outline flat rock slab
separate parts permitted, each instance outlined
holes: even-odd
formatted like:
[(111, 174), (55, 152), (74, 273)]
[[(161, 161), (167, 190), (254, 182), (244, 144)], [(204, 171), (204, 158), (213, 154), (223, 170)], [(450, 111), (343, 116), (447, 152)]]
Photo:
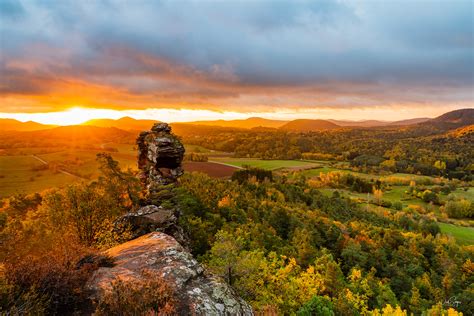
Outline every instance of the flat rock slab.
[(203, 267), (171, 236), (158, 232), (153, 232), (110, 249), (105, 253), (115, 260), (115, 267), (102, 267), (97, 270), (88, 282), (88, 287), (93, 291), (95, 300), (106, 291), (111, 290), (113, 281), (118, 280), (125, 281), (129, 280), (144, 279), (150, 275), (148, 272), (161, 277), (170, 285), (174, 292), (178, 303), (177, 310), (179, 315), (253, 315), (251, 307), (235, 293), (233, 289), (220, 279), (205, 273)]

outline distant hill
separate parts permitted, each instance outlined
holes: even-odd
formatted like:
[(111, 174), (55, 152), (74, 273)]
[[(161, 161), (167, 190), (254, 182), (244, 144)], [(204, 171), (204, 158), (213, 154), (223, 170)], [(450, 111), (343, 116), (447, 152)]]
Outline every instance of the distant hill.
[(134, 144), (138, 133), (137, 131), (127, 131), (112, 127), (108, 128), (102, 127), (74, 125), (72, 126), (65, 126), (57, 127), (45, 130), (29, 131), (0, 131), (0, 148), (31, 148), (40, 147), (51, 148), (55, 147), (72, 148), (105, 148), (106, 143), (121, 143)]
[(444, 130), (453, 129), (474, 124), (474, 109), (462, 109), (448, 112), (440, 116), (435, 118), (419, 124), (420, 127), (427, 126), (438, 129)]
[(396, 126), (404, 126), (413, 125), (424, 122), (430, 120), (430, 118), (414, 118), (410, 119), (395, 121), (389, 121), (371, 120), (355, 121), (341, 120), (337, 120), (329, 119), (328, 121), (340, 126), (349, 127), (364, 127), (368, 128), (373, 127)]
[(56, 126), (54, 125), (46, 125), (31, 121), (23, 122), (13, 119), (0, 119), (0, 131), (31, 131), (48, 129), (54, 127)]
[(172, 128), (172, 132), (180, 136), (189, 136), (204, 135), (208, 135), (224, 133), (232, 133), (245, 131), (248, 130), (243, 128), (229, 127), (216, 126), (208, 125), (203, 125), (186, 123), (182, 123), (178, 122), (179, 123), (171, 123), (170, 125)]
[(339, 126), (356, 127), (374, 127), (385, 126), (391, 123), (391, 122), (375, 120), (352, 121), (346, 120), (339, 120), (329, 119), (326, 121), (328, 121), (335, 124)]
[(150, 129), (153, 124), (160, 121), (154, 120), (139, 120), (129, 117), (124, 117), (117, 120), (111, 119), (96, 119), (90, 120), (80, 125), (103, 127), (113, 127), (125, 130), (146, 130)]
[(104, 127), (88, 126), (75, 125), (71, 126), (63, 126), (41, 131), (29, 132), (34, 136), (39, 138), (61, 140), (79, 143), (88, 143), (92, 144), (95, 142), (107, 142), (122, 141), (126, 139), (134, 140), (135, 134), (124, 130), (113, 127)]
[(289, 122), (279, 128), (282, 130), (289, 131), (294, 131), (303, 132), (323, 130), (336, 129), (341, 127), (327, 120), (321, 120), (315, 119), (317, 120), (305, 119), (298, 119)]
[(474, 109), (473, 109), (467, 108), (469, 109), (462, 109), (449, 112), (446, 113), (440, 116), (429, 121), (429, 122), (433, 123), (434, 122), (447, 123), (458, 124), (461, 126), (469, 125), (474, 124)]
[(278, 128), (288, 123), (288, 121), (276, 120), (267, 119), (258, 117), (250, 117), (252, 118), (237, 120), (225, 120), (203, 121), (197, 121), (186, 123), (182, 123), (184, 124), (201, 125), (212, 126), (229, 127), (250, 129), (260, 127), (274, 128)]
[(61, 126), (53, 128), (47, 130), (37, 131), (36, 134), (39, 135), (49, 135), (53, 136), (68, 135), (82, 134), (87, 137), (89, 134), (98, 135), (127, 135), (131, 133), (118, 128), (112, 127), (102, 127), (92, 126), (72, 125), (69, 126)]
[(387, 125), (394, 126), (402, 126), (413, 125), (425, 122), (430, 120), (430, 118), (412, 118), (414, 119), (409, 119), (397, 121), (391, 122)]

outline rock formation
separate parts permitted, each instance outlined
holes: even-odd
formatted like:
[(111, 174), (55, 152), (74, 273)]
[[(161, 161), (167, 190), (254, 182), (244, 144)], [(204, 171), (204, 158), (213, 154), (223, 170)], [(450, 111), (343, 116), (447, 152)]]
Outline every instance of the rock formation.
[(153, 191), (156, 186), (169, 184), (176, 182), (177, 178), (183, 174), (182, 163), (185, 150), (183, 145), (175, 135), (171, 133), (171, 127), (165, 123), (156, 123), (151, 129), (151, 131), (144, 131), (138, 136), (137, 143), (139, 152), (138, 161), (138, 167), (141, 171), (140, 178), (149, 190)]
[(98, 300), (106, 291), (110, 291), (115, 280), (142, 280), (151, 274), (161, 276), (170, 287), (176, 299), (176, 315), (253, 315), (251, 307), (235, 293), (233, 289), (221, 280), (211, 275), (206, 274), (202, 266), (172, 237), (162, 233), (154, 232), (112, 248), (105, 253), (115, 261), (115, 267), (102, 267), (95, 271), (87, 286), (94, 294), (94, 299)]
[(114, 223), (117, 232), (120, 232), (124, 228), (129, 229), (133, 239), (154, 231), (162, 232), (172, 236), (187, 249), (189, 241), (187, 236), (183, 229), (178, 224), (178, 211), (176, 210), (163, 208), (162, 206), (151, 205), (147, 205), (134, 212), (130, 212), (118, 218)]
[(142, 207), (137, 211), (131, 212), (119, 218), (115, 222), (116, 231), (120, 231), (123, 227), (127, 227), (131, 229), (132, 237), (135, 238), (154, 231), (160, 231), (171, 235), (181, 243), (187, 244), (185, 233), (178, 224), (179, 211), (175, 209), (169, 209), (163, 208), (160, 204), (162, 200), (170, 197), (169, 186), (174, 184), (183, 173), (182, 164), (184, 153), (184, 147), (177, 137), (171, 133), (171, 127), (165, 123), (155, 123), (150, 131), (141, 132), (137, 139), (138, 151), (138, 168), (141, 170), (139, 176), (146, 190), (146, 205)]
[[(138, 165), (141, 172), (140, 177), (146, 189), (146, 204), (136, 211), (126, 214), (115, 221), (116, 229), (127, 227), (131, 229), (134, 239), (106, 251), (100, 258), (109, 258), (115, 265), (101, 266), (89, 280), (88, 285), (94, 301), (100, 301), (106, 292), (111, 290), (115, 281), (122, 280), (146, 281), (150, 279), (150, 275), (161, 277), (171, 289), (176, 303), (176, 315), (253, 315), (251, 307), (236, 294), (224, 281), (205, 273), (203, 268), (186, 249), (186, 234), (178, 224), (179, 211), (175, 208), (169, 209), (160, 205), (171, 193), (170, 189), (183, 172), (181, 164), (184, 153), (184, 147), (176, 136), (171, 133), (171, 128), (165, 123), (156, 123), (150, 131), (142, 132), (137, 140), (139, 152)], [(95, 259), (91, 257), (84, 260), (85, 263)]]

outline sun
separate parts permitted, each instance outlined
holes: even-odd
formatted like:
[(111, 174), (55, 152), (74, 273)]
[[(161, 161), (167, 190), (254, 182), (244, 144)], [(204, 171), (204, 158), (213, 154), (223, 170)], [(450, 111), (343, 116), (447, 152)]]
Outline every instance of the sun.
[(57, 125), (76, 125), (81, 124), (87, 121), (96, 117), (91, 109), (88, 109), (80, 107), (74, 107), (65, 111), (52, 113), (53, 117), (50, 118), (55, 121)]

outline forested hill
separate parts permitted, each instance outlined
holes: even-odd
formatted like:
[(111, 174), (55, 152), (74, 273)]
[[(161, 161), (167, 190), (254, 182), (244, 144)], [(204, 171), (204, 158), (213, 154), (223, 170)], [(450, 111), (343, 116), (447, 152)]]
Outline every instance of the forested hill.
[(303, 132), (323, 130), (327, 130), (340, 128), (340, 126), (334, 123), (324, 120), (317, 120), (301, 119), (297, 119), (299, 120), (294, 120), (280, 127), (281, 130), (290, 131)]

